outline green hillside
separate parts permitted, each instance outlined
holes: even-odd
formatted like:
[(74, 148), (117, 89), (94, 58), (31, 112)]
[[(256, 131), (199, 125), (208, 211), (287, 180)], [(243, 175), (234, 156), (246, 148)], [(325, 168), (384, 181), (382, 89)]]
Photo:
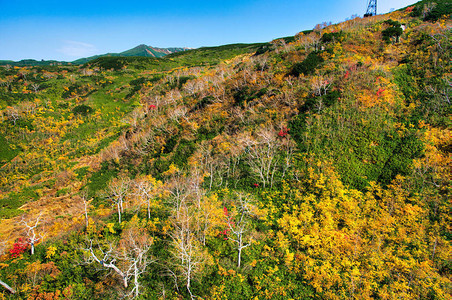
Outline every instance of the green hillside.
[(169, 71), (176, 68), (200, 66), (211, 66), (216, 65), (225, 60), (230, 59), (242, 54), (252, 54), (263, 47), (268, 47), (269, 44), (263, 43), (258, 43), (254, 44), (236, 44), (213, 47), (205, 47), (197, 49), (178, 52), (160, 58), (132, 56), (110, 57), (100, 57), (90, 61), (85, 64), (86, 67), (98, 67), (104, 69), (112, 69), (117, 70), (130, 67), (136, 69), (144, 69), (158, 71)]
[[(348, 20), (334, 25), (320, 24), (311, 30), (262, 44), (236, 44), (183, 51), (162, 57), (99, 57), (82, 65), (0, 67), (0, 264), (0, 299), (449, 299), (452, 290), (451, 277), (452, 172), (451, 39), (451, 1), (424, 1), (389, 14)], [(148, 49), (140, 46), (128, 54)]]

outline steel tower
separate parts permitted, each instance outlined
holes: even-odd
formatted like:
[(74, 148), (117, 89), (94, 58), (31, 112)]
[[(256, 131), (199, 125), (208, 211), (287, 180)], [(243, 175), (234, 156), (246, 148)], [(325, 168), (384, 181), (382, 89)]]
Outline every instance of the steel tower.
[(367, 9), (366, 14), (364, 14), (364, 18), (365, 17), (375, 16), (377, 13), (377, 0), (369, 0), (368, 6)]

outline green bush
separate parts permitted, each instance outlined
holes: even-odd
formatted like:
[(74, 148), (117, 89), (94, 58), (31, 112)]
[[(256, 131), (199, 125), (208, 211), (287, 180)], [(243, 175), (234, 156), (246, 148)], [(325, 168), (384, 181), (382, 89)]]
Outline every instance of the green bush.
[(298, 77), (302, 74), (307, 75), (314, 73), (314, 72), (324, 60), (323, 59), (320, 55), (320, 52), (316, 51), (314, 51), (309, 54), (303, 62), (298, 63), (294, 64), (289, 74), (290, 75)]
[(321, 41), (324, 43), (336, 42), (344, 40), (343, 39), (343, 32), (341, 31), (336, 32), (324, 33), (321, 38)]
[(387, 42), (389, 43), (391, 39), (391, 38), (395, 37), (397, 43), (399, 40), (399, 39), (403, 32), (403, 30), (400, 23), (398, 21), (394, 21), (389, 19), (384, 22), (386, 24), (390, 26), (386, 29), (382, 31), (383, 39)]
[(378, 181), (385, 185), (390, 183), (397, 175), (409, 175), (411, 168), (413, 159), (417, 158), (421, 156), (423, 152), (423, 146), (422, 142), (418, 139), (416, 135), (412, 134), (408, 134), (399, 141), (397, 145), (392, 152), (392, 154), (387, 161), (378, 179)]
[(174, 155), (173, 160), (176, 165), (180, 167), (182, 167), (186, 166), (188, 158), (193, 154), (196, 149), (196, 145), (193, 141), (183, 140), (185, 139), (181, 140), (177, 148), (174, 152)]
[(425, 21), (430, 21), (435, 22), (444, 16), (449, 15), (449, 17), (452, 13), (452, 4), (450, 1), (447, 3), (437, 3), (437, 4), (424, 18)]
[[(448, 0), (438, 0), (434, 1), (422, 1), (417, 3), (415, 7), (410, 16), (414, 17), (418, 17), (424, 16), (423, 18), (424, 21), (428, 21), (435, 22), (441, 18), (448, 15), (450, 16), (452, 13), (452, 3)], [(433, 4), (434, 6), (429, 12), (424, 15), (424, 12), (423, 12), (425, 5), (431, 5)]]
[(179, 136), (177, 135), (172, 135), (166, 142), (163, 151), (164, 154), (168, 154), (172, 152), (177, 144), (179, 139)]
[(90, 106), (82, 104), (83, 105), (79, 105), (73, 108), (72, 111), (75, 115), (79, 114), (85, 116), (92, 113), (93, 111), (93, 110)]
[(63, 188), (61, 189), (56, 192), (56, 196), (59, 197), (66, 195), (70, 192), (70, 188)]
[(118, 166), (111, 161), (104, 161), (101, 165), (101, 169), (91, 175), (86, 186), (88, 190), (89, 197), (94, 197), (98, 191), (105, 189), (109, 180), (119, 174)]
[(264, 89), (256, 90), (252, 89), (248, 86), (245, 86), (238, 90), (233, 94), (233, 97), (235, 101), (235, 105), (243, 107), (245, 102), (249, 102), (253, 100), (261, 97), (267, 93), (267, 89), (263, 88)]
[(215, 98), (212, 96), (206, 96), (197, 102), (194, 107), (190, 110), (190, 112), (194, 112), (194, 111), (203, 109), (205, 107), (210, 104), (214, 103)]
[(254, 56), (258, 56), (270, 51), (272, 51), (274, 48), (275, 47), (271, 44), (265, 44), (261, 46), (260, 46), (255, 53)]

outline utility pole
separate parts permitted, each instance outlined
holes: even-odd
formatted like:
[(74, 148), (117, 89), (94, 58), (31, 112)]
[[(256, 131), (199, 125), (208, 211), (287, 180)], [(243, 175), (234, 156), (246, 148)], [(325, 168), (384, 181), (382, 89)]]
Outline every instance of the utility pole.
[(369, 1), (366, 13), (365, 12), (364, 17), (366, 17), (375, 16), (377, 13), (377, 0), (369, 0)]

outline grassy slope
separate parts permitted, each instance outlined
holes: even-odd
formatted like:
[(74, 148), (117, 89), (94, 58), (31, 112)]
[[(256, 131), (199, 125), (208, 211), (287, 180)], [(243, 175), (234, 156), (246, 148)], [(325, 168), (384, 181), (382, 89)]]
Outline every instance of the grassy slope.
[[(72, 226), (82, 227), (80, 192), (86, 189), (94, 205), (90, 214), (94, 224), (87, 230), (38, 245), (38, 255), (13, 261), (8, 256), (4, 258), (9, 265), (0, 271), (7, 279), (16, 277), (21, 296), (52, 294), (58, 288), (70, 288), (79, 297), (105, 297), (105, 293), (117, 293), (110, 288), (115, 276), (96, 275), (95, 266), (73, 266), (63, 253), (72, 257), (81, 256), (78, 244), (83, 243), (83, 235), (101, 236), (104, 242), (125, 238), (115, 215), (111, 214), (104, 192), (108, 181), (119, 175), (135, 179), (142, 175), (150, 175), (165, 182), (168, 192), (175, 183), (200, 177), (201, 189), (196, 193), (189, 193), (197, 184), (187, 183), (186, 191), (189, 203), (201, 193), (208, 212), (219, 212), (218, 219), (211, 215), (212, 230), (202, 253), (207, 259), (193, 280), (192, 291), (205, 298), (311, 298), (396, 297), (447, 298), (450, 270), (447, 257), (450, 252), (450, 236), (447, 232), (448, 198), (450, 191), (450, 109), (441, 99), (424, 92), (431, 89), (441, 90), (450, 73), (449, 51), (442, 52), (425, 33), (436, 34), (443, 48), (450, 49), (450, 34), (441, 23), (425, 23), (400, 11), (391, 15), (351, 21), (326, 28), (322, 33), (334, 38), (322, 43), (326, 51), (314, 55), (311, 39), (321, 36), (309, 32), (258, 56), (250, 57), (261, 45), (235, 45), (198, 49), (172, 55), (165, 59), (129, 58), (102, 58), (83, 68), (99, 67), (118, 71), (93, 71), (93, 75), (82, 75), (82, 69), (52, 70), (55, 76), (43, 81), (47, 87), (34, 95), (16, 70), (1, 74), (16, 76), (11, 91), (27, 98), (2, 104), (25, 109), (25, 101), (37, 103), (37, 113), (22, 112), (23, 120), (18, 127), (3, 121), (0, 134), (22, 151), (19, 155), (6, 145), (5, 160), (16, 159), (0, 169), (3, 215), (1, 236), (13, 241), (20, 233), (15, 216), (25, 211), (34, 216), (44, 207), (48, 236), (56, 235)], [(170, 218), (172, 198), (163, 193), (155, 199), (152, 217), (141, 229), (156, 236), (151, 254), (162, 263), (149, 266), (149, 275), (142, 277), (145, 295), (154, 299), (162, 288), (175, 297), (174, 285), (170, 278), (153, 275), (165, 273), (165, 266), (175, 261), (168, 250), (174, 244), (170, 234), (177, 223), (176, 214)], [(252, 193), (265, 217), (251, 219), (249, 230), (254, 243), (244, 251), (244, 268), (236, 269), (236, 252), (231, 241), (224, 240), (221, 234), (225, 228), (223, 206), (234, 213), (236, 192)], [(47, 264), (61, 272), (51, 278), (43, 277), (35, 291), (26, 290), (23, 261)], [(260, 149), (265, 137), (278, 149), (269, 162), (275, 165), (270, 179), (260, 176), (253, 162), (253, 149)], [(399, 42), (385, 42), (382, 37), (386, 18), (402, 21), (408, 28)], [(74, 116), (73, 110), (83, 104), (94, 110), (86, 116)], [(44, 73), (32, 71), (26, 75), (28, 81), (38, 81)], [(190, 212), (195, 216), (204, 210), (192, 203)], [(124, 217), (128, 225), (136, 211), (131, 208)], [(56, 254), (45, 254), (51, 244), (58, 249)], [(144, 206), (139, 218), (147, 219)], [(189, 296), (181, 287), (179, 294)]]

